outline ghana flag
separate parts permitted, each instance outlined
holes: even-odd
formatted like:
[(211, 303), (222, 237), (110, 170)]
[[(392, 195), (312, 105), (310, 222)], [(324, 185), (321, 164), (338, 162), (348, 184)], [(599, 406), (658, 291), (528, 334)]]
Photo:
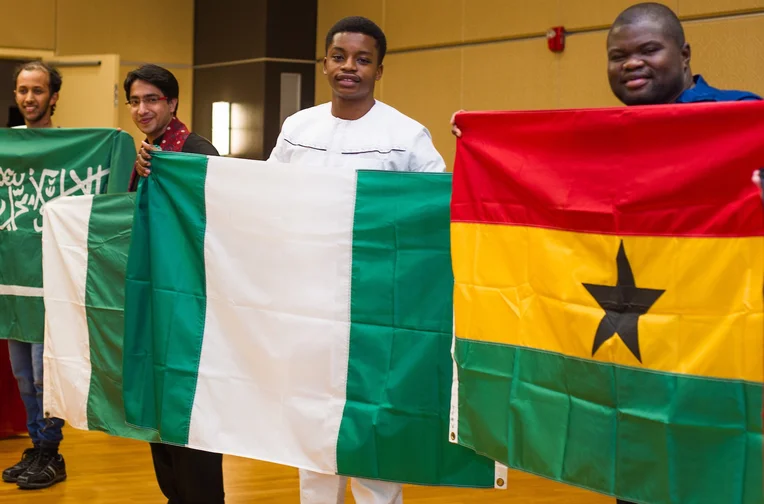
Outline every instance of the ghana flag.
[(452, 252), (455, 281), (455, 375), (452, 404), (451, 439), (510, 467), (639, 503), (762, 503), (762, 430), (764, 223), (761, 198), (750, 180), (751, 171), (764, 165), (764, 104), (730, 103), (574, 111), (465, 114), (458, 119), (464, 134), (457, 151), (452, 198)]

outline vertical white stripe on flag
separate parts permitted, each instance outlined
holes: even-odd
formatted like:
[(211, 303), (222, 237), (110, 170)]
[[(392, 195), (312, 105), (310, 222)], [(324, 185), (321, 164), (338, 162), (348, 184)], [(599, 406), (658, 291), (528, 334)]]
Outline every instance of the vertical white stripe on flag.
[(43, 262), (43, 283), (45, 308), (44, 367), (44, 411), (52, 416), (64, 418), (73, 426), (80, 429), (88, 429), (87, 406), (91, 374), (89, 339), (85, 302), (88, 256), (88, 228), (93, 196), (61, 197), (47, 204), (44, 211), (42, 242)]
[(354, 171), (218, 158), (209, 158), (206, 185), (207, 222), (205, 244), (207, 300), (206, 322), (195, 401), (192, 412), (189, 445), (198, 448), (214, 447), (221, 451), (333, 474), (336, 470), (336, 445), (345, 404), (349, 347), (350, 283), (356, 176)]

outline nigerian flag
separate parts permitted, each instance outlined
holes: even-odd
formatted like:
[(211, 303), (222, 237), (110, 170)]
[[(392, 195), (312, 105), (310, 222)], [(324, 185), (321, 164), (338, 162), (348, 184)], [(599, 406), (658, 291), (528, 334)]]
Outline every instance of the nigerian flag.
[(0, 129), (0, 338), (39, 343), (43, 342), (44, 309), (43, 298), (41, 236), (45, 208), (48, 203), (62, 196), (73, 196), (125, 191), (135, 158), (135, 148), (132, 138), (126, 133), (110, 129), (51, 129)]
[(152, 176), (141, 182), (127, 270), (124, 355), (124, 403), (128, 423), (157, 431), (164, 442), (274, 462), (320, 472), (420, 484), (483, 487), (505, 486), (505, 475), (493, 461), (447, 442), (452, 364), (450, 357), (453, 282), (449, 246), (450, 175), (342, 170), (160, 152), (152, 160)]
[(117, 194), (58, 199), (47, 206), (43, 226), (43, 279), (45, 286), (46, 325), (44, 356), (44, 412), (51, 416), (65, 419), (69, 424), (78, 429), (103, 431), (113, 435), (151, 441), (157, 437), (153, 431), (132, 428), (126, 425), (122, 397), (122, 343), (124, 332), (124, 285), (135, 199), (135, 193)]

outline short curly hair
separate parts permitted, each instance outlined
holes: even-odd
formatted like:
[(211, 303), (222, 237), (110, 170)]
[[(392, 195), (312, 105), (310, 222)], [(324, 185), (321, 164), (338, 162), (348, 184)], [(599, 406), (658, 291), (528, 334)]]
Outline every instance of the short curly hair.
[(375, 39), (377, 48), (379, 53), (379, 64), (382, 64), (387, 48), (386, 38), (384, 33), (380, 27), (368, 18), (357, 16), (352, 16), (341, 19), (327, 32), (325, 47), (325, 51), (328, 52), (335, 35), (339, 33), (359, 33), (370, 36)]

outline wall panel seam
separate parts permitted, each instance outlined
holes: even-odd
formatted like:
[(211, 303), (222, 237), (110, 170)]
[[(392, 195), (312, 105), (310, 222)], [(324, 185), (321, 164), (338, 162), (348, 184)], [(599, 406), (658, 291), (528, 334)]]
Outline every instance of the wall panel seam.
[(200, 69), (221, 67), (254, 63), (265, 63), (270, 62), (283, 63), (306, 64), (313, 65), (322, 60), (302, 59), (279, 58), (273, 57), (262, 57), (258, 58), (254, 58), (204, 64), (190, 65), (188, 66), (196, 69)]

